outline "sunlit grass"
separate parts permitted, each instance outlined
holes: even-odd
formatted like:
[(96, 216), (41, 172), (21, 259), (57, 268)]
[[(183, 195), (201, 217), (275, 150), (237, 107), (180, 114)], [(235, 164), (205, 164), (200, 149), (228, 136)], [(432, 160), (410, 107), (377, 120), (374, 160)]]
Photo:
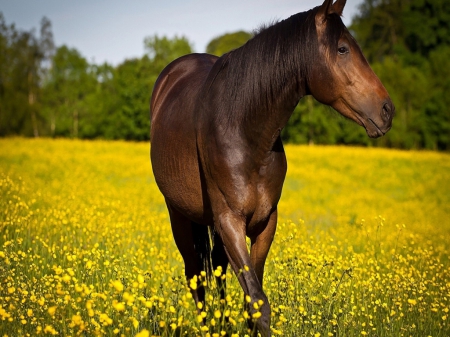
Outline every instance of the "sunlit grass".
[[(163, 199), (151, 174), (148, 144), (119, 142), (50, 140), (0, 139), (0, 336), (58, 335), (63, 336), (206, 336), (244, 336), (248, 334), (246, 322), (247, 315), (243, 293), (230, 270), (226, 275), (228, 286), (226, 299), (221, 302), (214, 282), (208, 285), (201, 275), (199, 285), (208, 287), (206, 307), (196, 308), (183, 275), (183, 263), (173, 241)], [(279, 208), (280, 219), (276, 238), (267, 261), (264, 287), (272, 306), (272, 331), (275, 336), (449, 336), (450, 272), (448, 239), (450, 231), (450, 155), (437, 153), (363, 148), (286, 146), (289, 169)]]

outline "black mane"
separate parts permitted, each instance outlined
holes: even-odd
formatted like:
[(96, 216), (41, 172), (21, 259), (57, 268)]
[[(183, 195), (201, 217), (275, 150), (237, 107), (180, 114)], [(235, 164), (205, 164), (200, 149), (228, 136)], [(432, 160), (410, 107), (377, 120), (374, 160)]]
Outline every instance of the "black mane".
[[(229, 102), (234, 102), (227, 120), (233, 120), (249, 117), (263, 110), (270, 111), (276, 101), (282, 98), (283, 91), (289, 86), (298, 91), (302, 81), (307, 81), (310, 70), (319, 54), (319, 46), (315, 23), (315, 18), (318, 7), (308, 11), (296, 14), (284, 20), (263, 28), (250, 40), (243, 46), (229, 53), (222, 56), (223, 63), (222, 68), (227, 68), (227, 88)], [(337, 14), (330, 14), (327, 23), (327, 30), (325, 34), (329, 46), (337, 46), (338, 41), (346, 28)]]

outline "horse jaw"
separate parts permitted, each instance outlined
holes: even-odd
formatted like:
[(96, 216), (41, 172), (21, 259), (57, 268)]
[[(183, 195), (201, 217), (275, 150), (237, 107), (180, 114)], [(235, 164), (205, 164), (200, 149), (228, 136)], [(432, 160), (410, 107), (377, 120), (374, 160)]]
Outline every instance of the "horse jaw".
[[(377, 138), (383, 136), (391, 129), (392, 123), (392, 117), (393, 113), (384, 120), (379, 118), (371, 117), (377, 115), (373, 113), (366, 113), (359, 109), (354, 108), (347, 102), (342, 98), (330, 105), (342, 115), (352, 120), (361, 126), (366, 130), (367, 135), (371, 138)], [(390, 99), (384, 103), (381, 111), (385, 113), (386, 105), (389, 105), (390, 109), (396, 110), (395, 109)]]

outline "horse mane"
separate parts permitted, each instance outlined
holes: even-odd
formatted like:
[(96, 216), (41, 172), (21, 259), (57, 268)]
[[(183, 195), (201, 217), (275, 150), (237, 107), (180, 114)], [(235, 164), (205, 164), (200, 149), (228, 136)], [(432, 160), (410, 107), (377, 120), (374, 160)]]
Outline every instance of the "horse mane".
[[(221, 69), (227, 68), (227, 98), (232, 106), (228, 106), (232, 111), (222, 112), (227, 115), (228, 122), (250, 118), (263, 110), (269, 112), (273, 110), (274, 102), (282, 98), (284, 91), (289, 85), (299, 92), (302, 79), (307, 82), (310, 70), (319, 54), (319, 43), (315, 23), (315, 17), (319, 6), (306, 12), (298, 13), (284, 20), (262, 28), (244, 45), (222, 56), (223, 64)], [(329, 46), (337, 46), (339, 39), (346, 29), (338, 14), (330, 14), (327, 20), (327, 28), (325, 34), (325, 38)]]

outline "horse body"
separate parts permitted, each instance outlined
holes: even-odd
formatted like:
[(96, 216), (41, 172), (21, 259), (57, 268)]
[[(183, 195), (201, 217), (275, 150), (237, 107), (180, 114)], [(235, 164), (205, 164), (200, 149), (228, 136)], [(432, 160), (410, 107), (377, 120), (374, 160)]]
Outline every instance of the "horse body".
[[(169, 65), (159, 77), (152, 99), (152, 148), (151, 155), (156, 181), (168, 204), (193, 222), (210, 226), (214, 224), (210, 193), (222, 194), (230, 210), (240, 215), (246, 224), (245, 232), (249, 234), (274, 211), (279, 200), (286, 171), (286, 159), (279, 134), (282, 127), (279, 116), (275, 114), (273, 119), (279, 122), (273, 127), (263, 127), (268, 124), (267, 117), (254, 132), (259, 135), (249, 138), (245, 121), (239, 120), (234, 123), (217, 123), (224, 102), (217, 98), (216, 92), (223, 93), (226, 89), (219, 77), (226, 76), (226, 62), (230, 55), (216, 62), (216, 58), (206, 54), (192, 54), (180, 58)], [(176, 155), (167, 151), (170, 147), (178, 150)], [(183, 97), (196, 97), (200, 100), (183, 99)], [(249, 142), (247, 138), (260, 140), (256, 142)], [(292, 109), (287, 109), (287, 114), (291, 113)], [(248, 137), (241, 137), (246, 132)], [(176, 100), (170, 99), (176, 95)]]
[[(264, 264), (275, 233), (277, 218), (277, 209), (287, 168), (286, 159), (280, 135), (298, 101), (306, 94), (311, 94), (320, 101), (333, 107), (343, 115), (362, 125), (371, 137), (382, 136), (391, 126), (394, 107), (386, 91), (367, 63), (360, 50), (340, 19), (346, 0), (325, 0), (322, 5), (308, 12), (298, 14), (263, 30), (245, 45), (219, 58), (205, 54), (191, 54), (174, 61), (163, 70), (155, 84), (151, 104), (151, 158), (154, 175), (168, 207), (174, 239), (184, 260), (186, 277), (190, 279), (205, 269), (222, 267), (223, 273), (231, 265), (245, 293), (251, 297), (250, 314), (255, 313), (252, 303), (262, 299), (261, 316), (255, 323), (262, 336), (270, 336), (270, 306), (262, 288)], [(195, 301), (204, 301), (204, 289), (200, 287), (192, 291)], [(208, 226), (214, 230), (212, 253), (209, 245)], [(250, 254), (247, 249), (246, 236), (251, 240)], [(211, 257), (212, 266), (207, 267)]]

